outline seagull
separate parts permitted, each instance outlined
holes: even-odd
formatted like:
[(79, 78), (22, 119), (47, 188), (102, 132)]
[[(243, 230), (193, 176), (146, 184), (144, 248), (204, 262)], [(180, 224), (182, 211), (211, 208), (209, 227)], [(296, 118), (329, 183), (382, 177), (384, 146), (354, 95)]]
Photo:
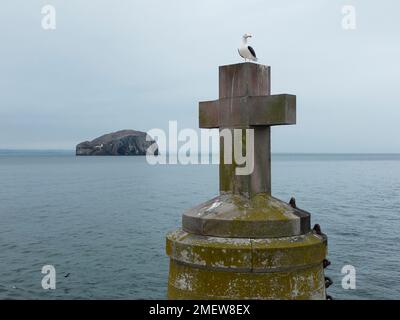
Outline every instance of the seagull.
[(244, 34), (242, 39), (242, 43), (239, 49), (238, 50), (240, 56), (245, 59), (245, 61), (249, 60), (253, 61), (257, 61), (256, 53), (252, 47), (247, 45), (247, 39), (252, 37), (252, 35), (248, 33), (247, 33), (245, 34)]

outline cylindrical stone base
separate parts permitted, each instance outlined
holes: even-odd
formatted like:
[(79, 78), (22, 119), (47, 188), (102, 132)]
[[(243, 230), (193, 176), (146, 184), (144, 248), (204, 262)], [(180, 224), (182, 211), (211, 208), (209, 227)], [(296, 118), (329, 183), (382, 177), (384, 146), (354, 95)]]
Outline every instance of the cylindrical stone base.
[(326, 299), (324, 274), (322, 262), (327, 252), (326, 237), (312, 232), (297, 236), (279, 238), (261, 239), (228, 238), (204, 236), (188, 233), (180, 229), (167, 235), (167, 252), (171, 259), (168, 286), (168, 299)]

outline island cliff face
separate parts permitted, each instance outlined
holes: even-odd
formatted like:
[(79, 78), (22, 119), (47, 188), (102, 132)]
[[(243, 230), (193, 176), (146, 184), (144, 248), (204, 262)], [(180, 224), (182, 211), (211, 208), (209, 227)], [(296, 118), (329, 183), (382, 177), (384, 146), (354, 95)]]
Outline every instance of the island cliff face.
[[(76, 156), (98, 156), (115, 155), (122, 156), (145, 155), (147, 150), (155, 141), (150, 137), (150, 141), (146, 141), (147, 133), (133, 130), (123, 130), (103, 135), (91, 141), (86, 141), (81, 143), (76, 146)], [(158, 155), (158, 146), (156, 145), (154, 155)]]

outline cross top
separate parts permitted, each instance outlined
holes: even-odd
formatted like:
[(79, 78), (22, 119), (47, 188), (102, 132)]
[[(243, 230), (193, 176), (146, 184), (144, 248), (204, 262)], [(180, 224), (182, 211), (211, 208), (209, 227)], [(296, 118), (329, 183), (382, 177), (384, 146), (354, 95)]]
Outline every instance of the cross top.
[[(254, 129), (254, 169), (251, 174), (244, 176), (239, 176), (235, 174), (236, 163), (224, 163), (224, 141), (220, 137), (220, 192), (239, 194), (250, 197), (261, 193), (271, 195), (271, 159), (270, 136), (270, 127), (276, 125), (288, 125), (296, 123), (296, 96), (287, 94), (270, 95), (270, 66), (251, 63), (241, 63), (219, 67), (219, 100), (199, 102), (199, 128), (220, 128), (220, 134), (223, 129), (244, 129)], [(231, 151), (234, 152), (234, 144)]]

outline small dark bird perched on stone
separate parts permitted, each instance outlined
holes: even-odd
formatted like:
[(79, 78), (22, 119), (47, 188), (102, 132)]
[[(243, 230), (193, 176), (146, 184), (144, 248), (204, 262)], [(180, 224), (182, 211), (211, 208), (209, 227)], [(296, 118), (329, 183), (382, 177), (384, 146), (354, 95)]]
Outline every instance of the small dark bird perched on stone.
[(325, 287), (328, 288), (333, 284), (333, 280), (332, 282), (331, 278), (327, 277), (325, 277)]
[(325, 259), (323, 261), (323, 267), (324, 269), (328, 267), (330, 264), (331, 266), (331, 262), (329, 260)]
[(321, 228), (319, 224), (315, 224), (313, 228), (313, 229), (317, 235), (322, 235), (322, 233)]
[(70, 273), (66, 273), (68, 274), (64, 275), (65, 278), (69, 277)]
[(291, 197), (290, 202), (289, 200), (289, 205), (293, 208), (297, 208), (296, 203), (296, 201), (294, 197)]
[(332, 296), (328, 295), (326, 295), (326, 300), (333, 300)]

